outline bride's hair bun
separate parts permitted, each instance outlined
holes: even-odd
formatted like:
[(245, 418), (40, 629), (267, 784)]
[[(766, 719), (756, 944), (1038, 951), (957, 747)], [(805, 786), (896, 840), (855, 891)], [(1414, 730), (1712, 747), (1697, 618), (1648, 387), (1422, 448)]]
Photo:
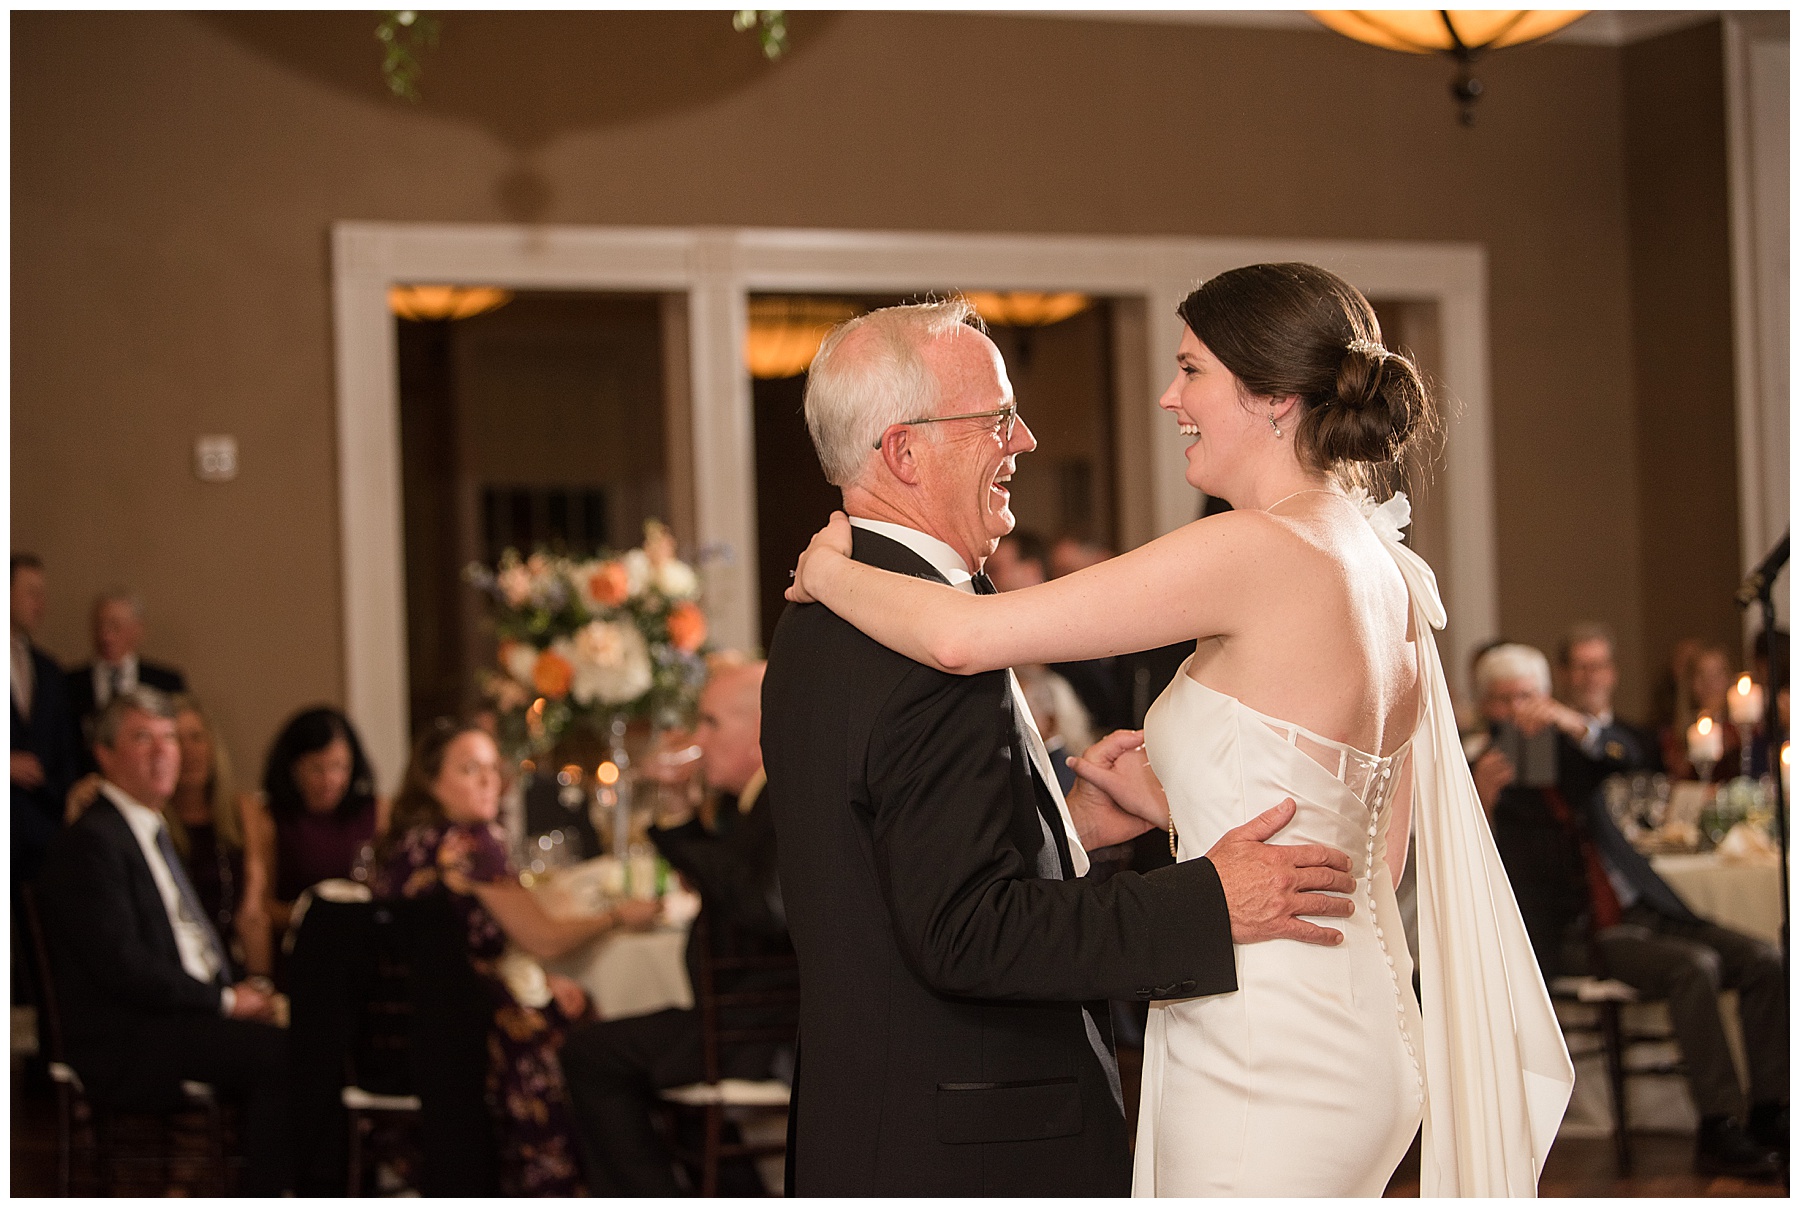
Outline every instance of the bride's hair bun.
[(1429, 397), (1416, 366), (1407, 356), (1383, 347), (1374, 311), (1360, 292), (1337, 275), (1307, 263), (1250, 265), (1212, 278), (1188, 296), (1177, 310), (1191, 331), (1238, 380), (1251, 396), (1264, 399), (1294, 396), (1299, 400), (1299, 416), (1291, 420), (1296, 452), (1309, 467), (1335, 473), (1362, 463), (1394, 462), (1434, 421)]

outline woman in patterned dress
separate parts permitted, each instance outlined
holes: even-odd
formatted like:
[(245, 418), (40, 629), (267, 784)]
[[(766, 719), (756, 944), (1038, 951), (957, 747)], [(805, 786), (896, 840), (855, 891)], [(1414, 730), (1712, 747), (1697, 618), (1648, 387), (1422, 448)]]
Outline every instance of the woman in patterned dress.
[(577, 1142), (557, 1053), (568, 1025), (586, 1010), (585, 994), (572, 980), (542, 973), (535, 960), (553, 958), (613, 929), (649, 924), (658, 909), (654, 902), (629, 902), (596, 917), (552, 918), (520, 883), (507, 858), (503, 834), (496, 822), (501, 784), (498, 752), (491, 737), (477, 726), (440, 719), (417, 742), (394, 810), (392, 827), (377, 856), (376, 896), (415, 898), (443, 889), (464, 925), (471, 964), (492, 995), (493, 1021), (488, 1036), (487, 1099), (496, 1126), (502, 1195), (568, 1195), (583, 1192)]

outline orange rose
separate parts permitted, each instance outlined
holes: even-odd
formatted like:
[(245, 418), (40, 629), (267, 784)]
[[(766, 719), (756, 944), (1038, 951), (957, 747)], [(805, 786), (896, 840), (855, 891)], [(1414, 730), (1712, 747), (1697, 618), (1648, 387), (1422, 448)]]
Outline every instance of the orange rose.
[(630, 592), (630, 576), (625, 566), (620, 561), (608, 561), (592, 574), (589, 584), (589, 592), (596, 601), (605, 606), (618, 606), (626, 601)]
[(567, 659), (551, 651), (547, 650), (540, 653), (533, 668), (532, 680), (535, 687), (544, 696), (551, 699), (561, 699), (568, 693), (573, 677), (573, 666)]
[(667, 623), (671, 642), (679, 649), (688, 653), (696, 652), (707, 638), (707, 623), (703, 611), (693, 602), (683, 602), (670, 611)]

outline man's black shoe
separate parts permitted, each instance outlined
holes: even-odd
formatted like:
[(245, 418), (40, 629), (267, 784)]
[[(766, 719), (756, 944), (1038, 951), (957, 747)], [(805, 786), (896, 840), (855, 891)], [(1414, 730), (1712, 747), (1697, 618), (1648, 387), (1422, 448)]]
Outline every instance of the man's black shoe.
[(1779, 1154), (1753, 1140), (1734, 1116), (1710, 1116), (1702, 1119), (1697, 1137), (1695, 1167), (1699, 1174), (1757, 1180), (1775, 1180), (1781, 1177), (1783, 1164)]
[(1759, 1103), (1752, 1107), (1748, 1122), (1748, 1133), (1755, 1142), (1779, 1153), (1785, 1166), (1789, 1150), (1789, 1106), (1784, 1103)]

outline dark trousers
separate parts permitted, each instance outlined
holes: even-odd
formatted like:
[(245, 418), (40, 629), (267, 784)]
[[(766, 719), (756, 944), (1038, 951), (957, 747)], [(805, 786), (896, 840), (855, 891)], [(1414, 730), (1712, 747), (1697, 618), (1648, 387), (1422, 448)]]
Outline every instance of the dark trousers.
[(1723, 989), (1735, 990), (1750, 1077), (1749, 1102), (1785, 1103), (1788, 1098), (1788, 993), (1778, 950), (1761, 940), (1709, 923), (1683, 923), (1640, 905), (1627, 910), (1621, 924), (1600, 932), (1594, 940), (1606, 974), (1635, 987), (1646, 1000), (1665, 1000), (1687, 1070), (1691, 1094), (1701, 1115), (1744, 1116), (1745, 1097), (1730, 1055), (1717, 995)]
[(590, 1193), (595, 1196), (677, 1196), (683, 1193), (674, 1176), (673, 1161), (651, 1121), (658, 1091), (704, 1079), (699, 1019), (695, 1011), (671, 1009), (644, 1016), (601, 1022), (577, 1030), (568, 1038), (560, 1054), (566, 1084), (575, 1110), (586, 1160)]
[(292, 1187), (292, 1155), (290, 1151), (288, 1066), (285, 1032), (264, 1023), (185, 1014), (149, 1020), (138, 1032), (132, 1051), (103, 1083), (119, 1090), (115, 1097), (121, 1107), (161, 1108), (179, 1101), (179, 1083), (189, 1080), (208, 1083), (224, 1098), (239, 1104), (245, 1167), (241, 1190), (245, 1195), (277, 1195)]

